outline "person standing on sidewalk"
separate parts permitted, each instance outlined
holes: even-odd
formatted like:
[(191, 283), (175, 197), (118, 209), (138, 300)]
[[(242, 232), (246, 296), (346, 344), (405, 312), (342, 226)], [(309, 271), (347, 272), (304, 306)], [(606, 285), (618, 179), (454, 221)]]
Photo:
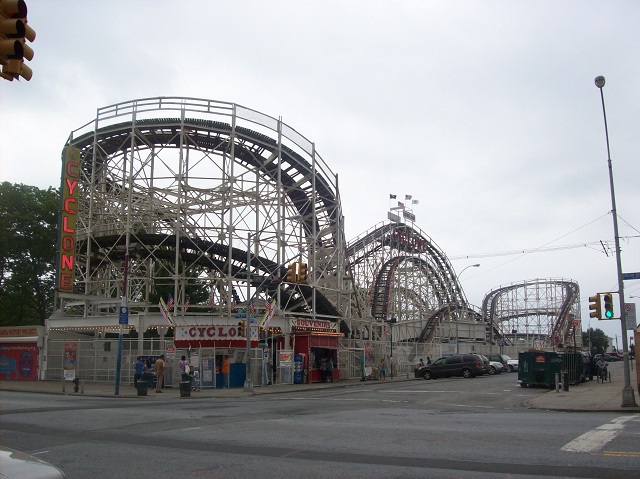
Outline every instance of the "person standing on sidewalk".
[(230, 386), (230, 362), (229, 357), (228, 355), (224, 355), (224, 357), (222, 367), (222, 371), (224, 379), (224, 388), (229, 388)]
[(138, 385), (138, 381), (142, 379), (144, 363), (141, 356), (138, 356), (137, 360), (134, 364), (134, 386), (137, 390)]
[(155, 370), (156, 378), (156, 393), (163, 393), (162, 388), (164, 381), (165, 363), (164, 359), (164, 355), (161, 355), (156, 361), (154, 366)]
[(330, 379), (330, 382), (333, 383), (333, 373), (334, 367), (333, 363), (332, 358), (329, 358), (326, 365), (326, 370), (327, 378)]
[(380, 379), (383, 380), (387, 379), (386, 378), (386, 368), (385, 359), (383, 358), (379, 368), (380, 375)]
[(189, 374), (190, 369), (189, 364), (184, 355), (182, 355), (179, 363), (179, 367), (181, 376), (181, 379), (183, 382), (191, 380)]

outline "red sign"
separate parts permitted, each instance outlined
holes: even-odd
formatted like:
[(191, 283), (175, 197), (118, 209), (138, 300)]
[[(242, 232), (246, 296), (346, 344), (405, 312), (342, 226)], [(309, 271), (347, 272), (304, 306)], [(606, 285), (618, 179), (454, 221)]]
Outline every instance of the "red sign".
[(573, 320), (573, 326), (574, 328), (579, 326), (580, 322), (579, 320)]
[(11, 380), (37, 380), (38, 364), (38, 349), (36, 344), (25, 343), (21, 344), (13, 344), (8, 343), (0, 345), (0, 379)]

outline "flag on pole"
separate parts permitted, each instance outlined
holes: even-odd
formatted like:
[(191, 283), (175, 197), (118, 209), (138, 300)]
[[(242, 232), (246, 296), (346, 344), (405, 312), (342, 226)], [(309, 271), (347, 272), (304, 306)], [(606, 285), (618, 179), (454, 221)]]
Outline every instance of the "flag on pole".
[(190, 304), (190, 300), (189, 296), (187, 296), (184, 307), (184, 312), (187, 312), (189, 308)]
[(405, 195), (405, 201), (410, 201), (412, 199), (412, 195)]
[(397, 197), (398, 196), (394, 194), (390, 194), (389, 197), (391, 199), (396, 199)]
[(231, 304), (231, 308), (233, 309), (235, 308), (237, 303), (236, 302), (235, 300), (232, 300)]
[(412, 200), (412, 204), (419, 204), (419, 200)]
[(160, 297), (159, 304), (158, 304), (160, 312), (163, 317), (167, 322), (169, 325), (174, 326), (175, 324), (172, 317), (170, 312), (167, 307), (167, 305), (162, 297)]
[(401, 208), (405, 208), (405, 204), (402, 202), (398, 201), (398, 207)]
[(256, 311), (255, 310), (254, 304), (252, 301), (250, 304), (250, 309), (249, 307), (250, 314), (255, 314)]
[(212, 295), (210, 301), (210, 307), (213, 308), (215, 307), (215, 297), (216, 296)]
[(167, 309), (170, 310), (173, 308), (174, 302), (173, 298), (171, 294), (168, 295), (168, 300), (166, 304)]

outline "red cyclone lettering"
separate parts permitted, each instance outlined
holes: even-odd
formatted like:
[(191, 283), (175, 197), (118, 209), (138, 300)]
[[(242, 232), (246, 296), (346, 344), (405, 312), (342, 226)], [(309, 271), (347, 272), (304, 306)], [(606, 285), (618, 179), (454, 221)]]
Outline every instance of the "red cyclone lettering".
[(68, 189), (69, 194), (72, 195), (74, 194), (74, 190), (78, 183), (77, 181), (72, 181), (68, 179), (66, 179), (66, 181)]
[(189, 329), (188, 334), (189, 336), (194, 337), (196, 336), (196, 329), (197, 328), (193, 327)]
[(69, 227), (68, 224), (69, 217), (67, 216), (63, 216), (63, 232), (68, 233), (74, 233), (77, 231), (74, 229)]
[(212, 327), (207, 328), (206, 333), (207, 337), (215, 337), (215, 326), (210, 326)]
[(77, 178), (78, 176), (76, 172), (71, 169), (73, 166), (74, 170), (78, 168), (78, 163), (74, 161), (69, 161), (67, 164), (66, 172), (68, 176), (72, 178)]
[(69, 205), (69, 203), (76, 203), (76, 199), (74, 198), (66, 198), (64, 202), (64, 211), (70, 214), (76, 214), (76, 210), (71, 208)]

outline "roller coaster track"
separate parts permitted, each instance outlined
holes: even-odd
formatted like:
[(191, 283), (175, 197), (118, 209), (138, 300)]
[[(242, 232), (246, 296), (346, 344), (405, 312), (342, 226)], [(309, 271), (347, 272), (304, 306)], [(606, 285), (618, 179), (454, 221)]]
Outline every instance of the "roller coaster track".
[[(489, 326), (491, 333), (487, 340), (492, 341), (500, 337), (504, 342), (509, 342), (509, 332), (505, 333), (501, 324), (506, 321), (511, 321), (517, 324), (522, 318), (535, 317), (547, 317), (552, 319), (551, 324), (546, 329), (547, 345), (552, 346), (567, 342), (574, 333), (573, 319), (579, 318), (579, 314), (575, 311), (579, 304), (579, 285), (573, 280), (537, 279), (494, 289), (485, 295), (482, 306), (482, 316)], [(523, 303), (517, 299), (518, 295), (527, 298), (533, 296), (534, 300), (528, 299)], [(561, 298), (557, 299), (556, 288), (561, 291)]]
[[(234, 246), (230, 241), (235, 225), (218, 225), (216, 231), (230, 232), (223, 238), (210, 234), (198, 222), (197, 215), (203, 215), (215, 210), (215, 218), (224, 218), (229, 210), (231, 196), (240, 208), (251, 208), (237, 176), (228, 172), (227, 186), (206, 185), (207, 177), (197, 176), (190, 170), (198, 160), (189, 155), (195, 151), (209, 162), (215, 155), (222, 165), (234, 162), (272, 186), (283, 197), (262, 199), (262, 203), (283, 205), (299, 217), (300, 239), (308, 247), (310, 267), (315, 284), (283, 284), (286, 269), (284, 265), (254, 251), (251, 255), (252, 288), (261, 288), (267, 296), (279, 289), (290, 312), (311, 312), (311, 301), (315, 306), (314, 314), (340, 317), (343, 306), (334, 297), (330, 301), (321, 287), (340, 290), (341, 245), (346, 245), (336, 178), (315, 151), (314, 145), (281, 121), (236, 104), (197, 99), (165, 97), (136, 100), (100, 109), (96, 120), (71, 133), (67, 144), (81, 150), (81, 178), (79, 185), (84, 204), (79, 205), (78, 250), (78, 276), (86, 286), (77, 288), (79, 293), (115, 295), (118, 291), (91, 291), (103, 278), (119, 274), (127, 246), (135, 249), (132, 262), (143, 267), (146, 258), (188, 265), (192, 270), (211, 271), (220, 276), (228, 275), (238, 282), (246, 282), (247, 248)], [(158, 157), (169, 150), (178, 151), (180, 166), (165, 166), (170, 174), (161, 179), (171, 187), (162, 186), (149, 170), (150, 159), (170, 163)], [(270, 130), (277, 130), (278, 139), (236, 123), (241, 119)], [(128, 231), (122, 218), (128, 215), (146, 224)], [(176, 217), (163, 213), (171, 208), (186, 218), (178, 232), (175, 227)], [(157, 117), (167, 110), (180, 111), (180, 117)], [(228, 122), (197, 117), (214, 115), (228, 117)], [(174, 204), (184, 194), (184, 206)], [(117, 121), (123, 116), (130, 116), (131, 121)], [(258, 196), (257, 179), (253, 184)], [(233, 287), (234, 301), (239, 298)], [(234, 238), (242, 245), (242, 236)], [(285, 137), (292, 141), (285, 145)]]
[[(447, 258), (429, 237), (425, 235), (418, 229), (405, 224), (383, 223), (352, 241), (347, 247), (348, 263), (356, 281), (356, 289), (369, 291), (367, 306), (371, 316), (377, 322), (384, 321), (395, 315), (399, 321), (406, 320), (427, 319), (424, 327), (417, 340), (430, 341), (440, 320), (453, 311), (463, 311), (467, 314), (473, 314), (474, 319), (479, 319), (479, 315), (470, 309), (453, 269)], [(416, 281), (409, 287), (405, 287), (399, 278), (402, 270), (409, 271)], [(410, 302), (412, 307), (402, 310), (398, 302)], [(398, 292), (402, 298), (398, 299)]]

